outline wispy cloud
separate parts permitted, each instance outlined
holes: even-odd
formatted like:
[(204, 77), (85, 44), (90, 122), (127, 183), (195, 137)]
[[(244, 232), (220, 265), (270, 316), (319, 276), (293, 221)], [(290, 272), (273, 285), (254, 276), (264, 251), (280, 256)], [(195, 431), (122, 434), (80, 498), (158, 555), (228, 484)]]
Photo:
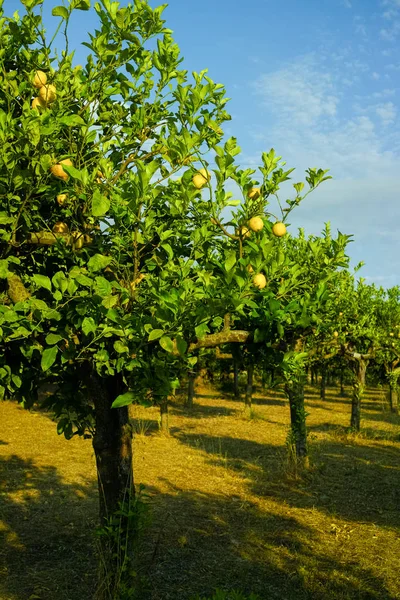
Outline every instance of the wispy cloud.
[[(399, 132), (396, 103), (387, 99), (395, 96), (395, 89), (385, 88), (365, 96), (352, 97), (344, 79), (371, 77), (371, 68), (356, 59), (341, 63), (341, 69), (324, 57), (311, 54), (297, 59), (277, 70), (260, 76), (254, 84), (255, 91), (270, 115), (272, 124), (263, 131), (259, 126), (254, 131), (255, 143), (264, 149), (269, 147), (271, 139), (278, 152), (283, 155), (289, 166), (297, 166), (300, 171), (314, 165), (331, 169), (334, 180), (322, 186), (298, 211), (293, 220), (294, 225), (302, 223), (308, 232), (317, 233), (324, 221), (331, 220), (333, 228), (356, 235), (356, 242), (352, 247), (352, 256), (359, 261), (370, 253), (370, 239), (376, 239), (375, 230), (387, 231), (390, 236), (390, 252), (400, 252), (400, 240), (397, 224), (400, 220), (400, 204), (398, 200), (398, 166), (400, 158)], [(370, 254), (370, 276), (380, 271)], [(381, 252), (389, 252), (385, 245), (389, 239), (379, 236), (380, 244), (386, 248)]]
[(376, 113), (382, 120), (384, 125), (388, 125), (394, 122), (396, 118), (397, 114), (397, 110), (395, 106), (392, 102), (387, 102), (376, 107)]

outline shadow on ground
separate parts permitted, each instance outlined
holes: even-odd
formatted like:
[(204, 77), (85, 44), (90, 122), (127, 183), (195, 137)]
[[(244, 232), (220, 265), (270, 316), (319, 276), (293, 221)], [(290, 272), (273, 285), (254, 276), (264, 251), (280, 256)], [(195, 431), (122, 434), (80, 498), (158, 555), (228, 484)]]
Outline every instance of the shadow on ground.
[(363, 568), (355, 561), (349, 562), (337, 557), (327, 556), (320, 551), (318, 528), (305, 526), (288, 513), (261, 510), (258, 505), (238, 497), (227, 497), (221, 494), (180, 489), (166, 479), (162, 480), (168, 492), (151, 489), (155, 525), (145, 541), (140, 571), (147, 579), (147, 587), (140, 596), (149, 600), (189, 600), (199, 593), (203, 596), (210, 595), (216, 587), (226, 590), (237, 589), (247, 594), (254, 592), (263, 600), (388, 600), (395, 600), (395, 596), (387, 590), (383, 581), (368, 569)]
[(79, 598), (89, 599), (92, 595), (95, 578), (94, 537), (93, 533), (98, 512), (97, 491), (91, 481), (86, 485), (67, 485), (63, 483), (56, 469), (51, 466), (39, 467), (29, 460), (23, 460), (14, 454), (6, 459), (0, 456), (0, 598), (7, 600), (25, 600), (29, 598), (67, 600)]
[(298, 482), (285, 478), (284, 454), (282, 449), (245, 439), (229, 437), (215, 437), (204, 434), (182, 434), (175, 435), (180, 442), (208, 454), (211, 464), (226, 466), (247, 481), (252, 493), (262, 497), (274, 498), (295, 507), (309, 509), (314, 507), (330, 515), (357, 522), (368, 522), (398, 529), (400, 521), (400, 449), (396, 447), (375, 445), (373, 441), (366, 445), (358, 445), (356, 440), (345, 443), (341, 440), (331, 440), (317, 441), (310, 444), (310, 453), (315, 466), (305, 477)]

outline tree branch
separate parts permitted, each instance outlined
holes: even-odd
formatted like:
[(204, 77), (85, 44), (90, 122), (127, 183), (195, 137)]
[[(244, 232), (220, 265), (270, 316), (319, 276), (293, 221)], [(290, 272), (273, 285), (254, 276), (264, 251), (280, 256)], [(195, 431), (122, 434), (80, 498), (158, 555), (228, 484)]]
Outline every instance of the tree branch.
[(214, 334), (210, 334), (199, 340), (190, 344), (188, 349), (189, 353), (201, 348), (209, 348), (218, 346), (229, 343), (246, 343), (252, 341), (253, 337), (253, 333), (242, 330), (230, 330), (228, 329)]

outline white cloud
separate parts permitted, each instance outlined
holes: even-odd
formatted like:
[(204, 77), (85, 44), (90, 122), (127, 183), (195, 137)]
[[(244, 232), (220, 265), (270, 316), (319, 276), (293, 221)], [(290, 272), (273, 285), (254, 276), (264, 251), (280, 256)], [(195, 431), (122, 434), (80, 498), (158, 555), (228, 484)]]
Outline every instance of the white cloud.
[(380, 79), (380, 77), (379, 73), (375, 72), (373, 72), (371, 76), (373, 78), (371, 79), (378, 80)]
[(268, 106), (272, 103), (275, 107), (280, 108), (282, 117), (295, 120), (305, 126), (309, 126), (316, 122), (324, 115), (332, 117), (336, 114), (337, 106), (339, 99), (332, 93), (333, 87), (330, 75), (326, 73), (318, 73), (317, 78), (312, 63), (307, 59), (296, 64), (296, 68), (288, 67), (277, 72), (265, 76), (261, 76), (255, 84), (256, 89), (263, 99), (264, 104)]
[[(311, 55), (299, 59), (280, 69), (260, 77), (255, 84), (255, 89), (271, 118), (271, 124), (264, 129), (257, 124), (254, 134), (255, 145), (262, 151), (269, 148), (272, 140), (277, 152), (285, 158), (288, 167), (297, 166), (293, 181), (301, 181), (304, 170), (311, 166), (329, 168), (334, 179), (324, 184), (301, 205), (292, 220), (293, 227), (304, 226), (306, 233), (319, 233), (325, 221), (331, 221), (332, 229), (355, 234), (355, 241), (348, 250), (354, 260), (366, 259), (370, 277), (381, 274), (379, 263), (385, 255), (400, 255), (400, 233), (397, 225), (400, 221), (400, 201), (398, 189), (398, 166), (400, 158), (400, 138), (396, 121), (397, 111), (396, 103), (387, 100), (395, 95), (395, 89), (386, 88), (357, 99), (349, 96), (350, 91), (343, 79), (353, 80), (355, 73), (368, 74), (369, 66), (354, 60), (340, 67)], [(376, 236), (375, 231), (389, 232), (387, 236)], [(251, 165), (249, 156), (244, 162)]]
[(381, 38), (385, 41), (392, 42), (396, 40), (400, 33), (400, 20), (394, 20), (392, 26), (389, 28), (383, 28), (380, 30), (380, 34)]
[(342, 0), (342, 4), (345, 8), (350, 9), (352, 8), (352, 4), (350, 0)]
[(384, 125), (388, 125), (394, 122), (397, 115), (397, 110), (395, 106), (392, 102), (388, 102), (380, 105), (376, 108), (376, 113), (382, 120)]

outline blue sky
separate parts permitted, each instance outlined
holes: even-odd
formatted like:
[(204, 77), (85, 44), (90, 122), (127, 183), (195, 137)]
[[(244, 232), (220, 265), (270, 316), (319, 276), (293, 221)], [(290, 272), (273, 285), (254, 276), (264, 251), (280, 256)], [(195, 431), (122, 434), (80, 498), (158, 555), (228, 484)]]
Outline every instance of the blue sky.
[[(366, 264), (360, 274), (368, 280), (387, 287), (400, 283), (400, 22), (400, 0), (288, 0), (279, 3), (271, 0), (250, 0), (243, 2), (228, 0), (204, 0), (200, 3), (189, 0), (173, 0), (163, 14), (185, 58), (183, 67), (190, 71), (208, 68), (211, 79), (225, 84), (231, 100), (227, 107), (233, 118), (226, 128), (227, 134), (236, 136), (243, 152), (241, 162), (243, 166), (258, 166), (260, 153), (272, 147), (287, 161), (287, 166), (296, 167), (294, 181), (302, 180), (304, 168), (317, 166), (330, 169), (333, 180), (326, 183), (307, 199), (291, 219), (292, 229), (302, 226), (307, 233), (319, 234), (325, 221), (331, 221), (332, 230), (355, 235), (349, 249), (353, 264), (363, 259)], [(78, 11), (70, 41), (77, 47), (94, 25), (92, 14)], [(59, 1), (44, 0), (44, 11), (47, 16)], [(19, 0), (5, 0), (6, 11), (20, 7)], [(83, 62), (85, 49), (77, 51), (77, 62)]]

